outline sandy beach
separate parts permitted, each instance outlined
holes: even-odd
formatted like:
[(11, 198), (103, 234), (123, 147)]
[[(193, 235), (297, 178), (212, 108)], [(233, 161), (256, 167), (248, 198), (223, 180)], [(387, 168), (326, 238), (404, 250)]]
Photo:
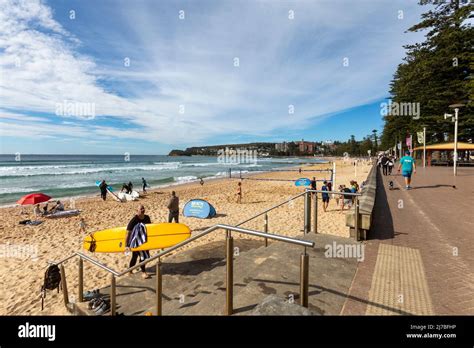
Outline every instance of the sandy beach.
[[(136, 202), (118, 203), (110, 197), (104, 202), (97, 196), (74, 200), (75, 208), (82, 210), (79, 216), (50, 220), (45, 218), (40, 226), (22, 226), (18, 222), (25, 219), (34, 219), (31, 207), (26, 207), (27, 214), (21, 214), (21, 207), (0, 208), (2, 215), (0, 226), (0, 243), (3, 247), (0, 262), (0, 280), (1, 286), (0, 315), (65, 315), (69, 313), (64, 308), (62, 294), (55, 291), (48, 291), (45, 303), (45, 309), (41, 311), (40, 291), (47, 262), (59, 260), (81, 249), (85, 234), (80, 231), (80, 218), (84, 218), (89, 233), (99, 230), (126, 225), (134, 215), (139, 204), (143, 204), (153, 222), (166, 222), (168, 214), (166, 206), (171, 191), (175, 190), (180, 199), (180, 208), (190, 199), (199, 198), (208, 200), (218, 210), (215, 218), (202, 220), (180, 216), (180, 222), (188, 225), (195, 234), (217, 223), (234, 225), (258, 213), (303, 191), (302, 187), (297, 187), (291, 182), (243, 180), (243, 198), (241, 204), (236, 203), (235, 193), (239, 179), (219, 179), (207, 181), (202, 187), (199, 183), (193, 183), (151, 190)], [(269, 213), (269, 232), (292, 236), (301, 235), (303, 226), (303, 199), (300, 198)], [(341, 212), (334, 199), (330, 202), (328, 212), (324, 213), (320, 203), (318, 219), (320, 232), (349, 238), (349, 232), (345, 224), (345, 212)], [(101, 287), (109, 284), (109, 274), (86, 262), (84, 268), (85, 290)], [(254, 178), (293, 179), (314, 176), (318, 179), (330, 179), (330, 173), (306, 172), (273, 172), (253, 175)], [(127, 268), (130, 257), (123, 254), (93, 254), (83, 251), (114, 269), (121, 270)], [(354, 179), (354, 167), (351, 162), (337, 161), (337, 185), (344, 184), (349, 185), (349, 180)], [(72, 298), (77, 295), (77, 259), (65, 263), (69, 293)], [(190, 248), (213, 241), (224, 239), (224, 234), (218, 231), (184, 247)], [(366, 179), (370, 167), (360, 162), (357, 167), (357, 180), (359, 184)], [(243, 225), (245, 228), (263, 230), (263, 216)], [(323, 169), (331, 167), (331, 164), (318, 164), (302, 169)], [(66, 209), (71, 204), (67, 200)], [(240, 234), (237, 238), (247, 238)], [(323, 184), (318, 182), (318, 189)]]

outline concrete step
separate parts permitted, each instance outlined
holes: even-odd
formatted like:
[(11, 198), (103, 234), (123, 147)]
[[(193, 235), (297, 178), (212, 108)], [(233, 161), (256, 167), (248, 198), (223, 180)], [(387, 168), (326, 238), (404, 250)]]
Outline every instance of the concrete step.
[[(213, 242), (181, 252), (166, 258), (162, 261), (163, 299), (164, 306), (167, 302), (175, 302), (179, 304), (180, 294), (193, 294), (194, 289), (199, 287), (199, 282), (193, 283), (197, 279), (201, 279), (203, 285), (201, 291), (206, 292), (206, 287), (212, 286), (209, 279), (212, 278), (213, 270), (223, 268), (225, 264), (225, 242)], [(140, 273), (124, 276), (117, 279), (116, 288), (117, 311), (126, 315), (143, 315), (149, 311), (148, 307), (153, 304), (152, 313), (157, 313), (154, 306), (156, 296), (155, 294), (156, 284), (155, 269), (154, 264), (146, 270), (151, 275), (151, 279), (143, 279)], [(240, 254), (244, 254), (252, 250), (257, 249), (263, 246), (262, 241), (258, 240), (239, 239), (234, 241), (234, 246), (239, 249)], [(76, 304), (74, 311), (79, 315), (95, 315), (87, 309), (87, 303)], [(110, 287), (108, 286), (99, 290), (107, 300), (109, 297)]]
[[(249, 263), (248, 259), (241, 263), (244, 266), (239, 269), (239, 263), (244, 260), (236, 259), (234, 273), (234, 310), (235, 314), (247, 315), (269, 295), (275, 295), (289, 302), (299, 303), (300, 281), (300, 257), (302, 252), (301, 248), (282, 243), (275, 243), (258, 255), (260, 260), (257, 266), (254, 262), (253, 267), (245, 268)], [(309, 261), (309, 309), (315, 314), (325, 314), (338, 315), (342, 308), (347, 293), (354, 275), (357, 263), (355, 259), (331, 259), (324, 256), (324, 247), (318, 246), (314, 249), (308, 249)], [(221, 286), (206, 294), (198, 294), (194, 299), (192, 305), (184, 304), (180, 307), (173, 306), (172, 313), (182, 315), (213, 314), (222, 314), (225, 307), (225, 288)], [(307, 235), (304, 239), (316, 241), (316, 245), (332, 244), (335, 238), (321, 235), (315, 236)], [(339, 239), (336, 243), (347, 244), (353, 244), (353, 240)], [(225, 270), (222, 270), (220, 276), (225, 277)]]
[[(182, 252), (165, 259), (162, 267), (163, 273), (163, 315), (219, 315), (224, 313), (226, 295), (225, 294), (225, 242), (214, 242)], [(264, 247), (263, 241), (241, 239), (235, 235), (234, 247), (238, 248), (239, 254), (234, 256), (234, 306), (235, 314), (247, 315), (269, 295), (273, 294), (288, 301), (299, 302), (300, 258), (304, 248), (280, 242), (271, 242), (268, 247)], [(300, 238), (316, 242), (316, 248), (307, 250), (310, 259), (309, 274), (309, 309), (315, 314), (339, 314), (343, 305), (357, 266), (357, 259), (326, 258), (324, 254), (325, 246), (335, 242), (339, 244), (357, 244), (353, 240), (320, 234), (309, 234)], [(156, 315), (156, 278), (151, 267), (152, 278), (145, 280), (138, 274), (121, 278), (117, 282), (117, 311), (126, 315), (143, 315), (148, 312)], [(101, 292), (108, 295), (109, 288), (104, 288)], [(87, 307), (81, 304), (77, 308)]]

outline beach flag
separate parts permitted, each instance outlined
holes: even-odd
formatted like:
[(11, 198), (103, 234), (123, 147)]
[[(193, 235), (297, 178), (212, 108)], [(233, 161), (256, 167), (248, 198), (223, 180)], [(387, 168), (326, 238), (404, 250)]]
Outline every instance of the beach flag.
[(423, 133), (424, 132), (417, 132), (418, 143), (420, 144), (424, 144)]
[(410, 136), (407, 137), (406, 142), (408, 148), (408, 152), (409, 150), (411, 154), (413, 152), (412, 147), (412, 138), (410, 133)]

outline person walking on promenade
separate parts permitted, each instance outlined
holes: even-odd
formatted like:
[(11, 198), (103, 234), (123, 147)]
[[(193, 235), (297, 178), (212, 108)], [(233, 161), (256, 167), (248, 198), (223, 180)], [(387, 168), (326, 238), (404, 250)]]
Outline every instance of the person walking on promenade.
[(168, 223), (169, 222), (170, 224), (173, 220), (177, 223), (179, 223), (179, 199), (176, 195), (175, 191), (172, 191), (170, 200), (169, 201), (167, 207), (169, 211)]
[(402, 171), (402, 176), (404, 177), (405, 181), (405, 188), (408, 190), (412, 188), (411, 185), (411, 180), (412, 174), (416, 173), (416, 167), (414, 159), (410, 156), (409, 150), (405, 151), (405, 156), (403, 156), (400, 160), (398, 168), (398, 172)]
[(389, 157), (388, 166), (388, 175), (392, 175), (392, 172), (394, 164), (394, 160), (392, 156)]
[(388, 157), (384, 155), (381, 159), (381, 163), (383, 171), (383, 175), (386, 176), (388, 173), (388, 161), (389, 161)]

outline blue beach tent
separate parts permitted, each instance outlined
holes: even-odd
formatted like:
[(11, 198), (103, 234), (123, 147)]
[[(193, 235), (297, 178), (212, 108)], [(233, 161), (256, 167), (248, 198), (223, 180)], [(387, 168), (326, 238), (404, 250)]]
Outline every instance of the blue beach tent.
[(194, 217), (203, 219), (208, 218), (213, 218), (216, 214), (216, 210), (211, 204), (204, 200), (198, 199), (189, 200), (185, 205), (183, 209), (183, 215), (186, 217)]
[(307, 178), (301, 178), (295, 181), (295, 186), (309, 186), (311, 184), (311, 180)]

